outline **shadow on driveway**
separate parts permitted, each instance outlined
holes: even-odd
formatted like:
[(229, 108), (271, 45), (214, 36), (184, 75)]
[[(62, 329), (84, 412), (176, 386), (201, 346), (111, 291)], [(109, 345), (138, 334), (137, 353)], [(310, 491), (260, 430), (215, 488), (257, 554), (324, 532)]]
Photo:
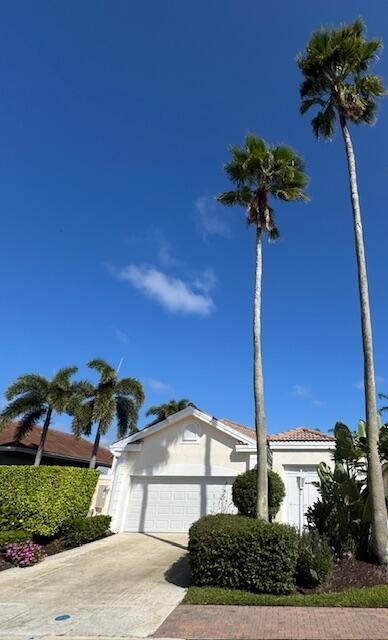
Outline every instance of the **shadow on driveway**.
[(191, 573), (189, 563), (189, 554), (187, 553), (172, 564), (170, 568), (165, 571), (164, 576), (166, 581), (180, 587), (187, 588), (191, 585)]

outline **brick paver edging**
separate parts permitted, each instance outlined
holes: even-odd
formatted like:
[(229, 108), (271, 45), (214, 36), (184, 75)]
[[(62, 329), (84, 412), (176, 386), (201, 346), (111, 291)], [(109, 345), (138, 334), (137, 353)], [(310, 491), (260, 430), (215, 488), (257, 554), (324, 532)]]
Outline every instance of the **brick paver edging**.
[(220, 606), (180, 605), (170, 615), (154, 634), (155, 638), (172, 638), (224, 640), (383, 640), (388, 639), (388, 609), (370, 608), (301, 607)]

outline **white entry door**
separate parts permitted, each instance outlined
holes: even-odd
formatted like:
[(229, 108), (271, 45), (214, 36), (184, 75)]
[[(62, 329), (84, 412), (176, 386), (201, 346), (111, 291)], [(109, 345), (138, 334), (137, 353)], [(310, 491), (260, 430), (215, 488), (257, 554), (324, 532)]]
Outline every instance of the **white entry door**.
[(293, 526), (301, 533), (307, 524), (306, 515), (307, 508), (315, 503), (319, 498), (319, 493), (317, 488), (314, 483), (318, 482), (318, 475), (315, 467), (307, 466), (290, 467), (286, 469), (286, 513), (287, 523)]
[(207, 478), (137, 477), (132, 476), (125, 518), (124, 530), (134, 532), (138, 531), (151, 532), (187, 532), (192, 523), (204, 515), (215, 513), (236, 513), (232, 500), (232, 490), (233, 478)]

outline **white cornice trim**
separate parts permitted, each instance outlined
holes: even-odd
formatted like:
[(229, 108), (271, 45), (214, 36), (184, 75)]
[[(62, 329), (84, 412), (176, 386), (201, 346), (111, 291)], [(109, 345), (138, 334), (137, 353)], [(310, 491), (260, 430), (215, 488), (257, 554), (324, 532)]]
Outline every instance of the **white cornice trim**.
[[(292, 441), (284, 442), (279, 441), (275, 442), (271, 440), (268, 444), (271, 452), (279, 450), (331, 450), (335, 448), (335, 443), (327, 441)], [(251, 452), (255, 453), (257, 451), (256, 444), (252, 445), (236, 445), (236, 452)]]
[(269, 442), (270, 451), (283, 450), (331, 450), (335, 448), (335, 441), (281, 441), (273, 441), (273, 440)]

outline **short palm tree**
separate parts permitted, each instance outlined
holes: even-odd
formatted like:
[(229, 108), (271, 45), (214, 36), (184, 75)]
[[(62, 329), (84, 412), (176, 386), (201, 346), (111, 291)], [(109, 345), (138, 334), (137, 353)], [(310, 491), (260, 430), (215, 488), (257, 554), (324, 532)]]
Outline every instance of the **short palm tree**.
[(93, 424), (98, 424), (92, 450), (89, 467), (95, 468), (101, 436), (105, 435), (116, 417), (117, 423), (117, 439), (125, 437), (128, 433), (137, 431), (138, 414), (145, 397), (142, 385), (136, 378), (128, 377), (119, 379), (116, 370), (103, 359), (93, 359), (86, 366), (97, 371), (100, 377), (96, 386), (84, 381), (74, 396), (69, 412), (72, 416), (72, 432), (77, 436), (83, 435), (90, 436), (93, 429)]
[(190, 401), (187, 399), (182, 399), (178, 401), (172, 400), (163, 404), (151, 406), (147, 411), (145, 416), (150, 416), (155, 415), (158, 421), (161, 421), (167, 418), (167, 417), (184, 409), (189, 405)]
[(257, 442), (257, 517), (268, 521), (267, 439), (264, 406), (264, 392), (261, 341), (261, 301), (262, 279), (262, 238), (266, 235), (272, 240), (276, 240), (280, 235), (274, 219), (274, 211), (270, 205), (270, 198), (287, 201), (308, 199), (305, 190), (308, 180), (304, 170), (303, 160), (289, 147), (280, 145), (271, 147), (262, 139), (252, 134), (245, 136), (244, 147), (231, 146), (230, 151), (232, 158), (225, 166), (225, 171), (228, 177), (235, 186), (235, 190), (222, 193), (216, 198), (219, 202), (227, 206), (239, 205), (245, 209), (247, 223), (254, 227), (256, 236), (256, 260), (254, 298), (253, 329), (254, 364), (253, 370), (254, 388), (256, 436)]
[(297, 63), (304, 77), (300, 89), (302, 114), (313, 108), (319, 109), (311, 122), (315, 136), (332, 139), (338, 121), (344, 142), (348, 169), (358, 274), (364, 366), (365, 406), (368, 443), (368, 460), (370, 491), (373, 515), (372, 522), (372, 532), (374, 551), (380, 563), (388, 562), (388, 530), (382, 473), (378, 450), (379, 443), (372, 333), (365, 252), (357, 180), (355, 156), (348, 124), (374, 124), (376, 116), (378, 99), (385, 94), (382, 78), (369, 72), (370, 65), (376, 61), (383, 44), (379, 39), (366, 40), (364, 22), (358, 18), (354, 23), (336, 28), (323, 28), (312, 35), (304, 53), (298, 56)]
[(20, 441), (26, 436), (39, 421), (44, 420), (41, 436), (35, 458), (34, 466), (39, 466), (43, 455), (45, 442), (54, 411), (59, 414), (66, 412), (74, 390), (74, 385), (71, 380), (72, 376), (78, 371), (77, 367), (67, 367), (59, 370), (51, 380), (36, 374), (29, 374), (18, 377), (15, 382), (10, 385), (6, 391), (5, 396), (8, 402), (7, 406), (0, 412), (0, 430), (6, 428), (12, 420), (18, 420), (16, 431), (16, 438)]

